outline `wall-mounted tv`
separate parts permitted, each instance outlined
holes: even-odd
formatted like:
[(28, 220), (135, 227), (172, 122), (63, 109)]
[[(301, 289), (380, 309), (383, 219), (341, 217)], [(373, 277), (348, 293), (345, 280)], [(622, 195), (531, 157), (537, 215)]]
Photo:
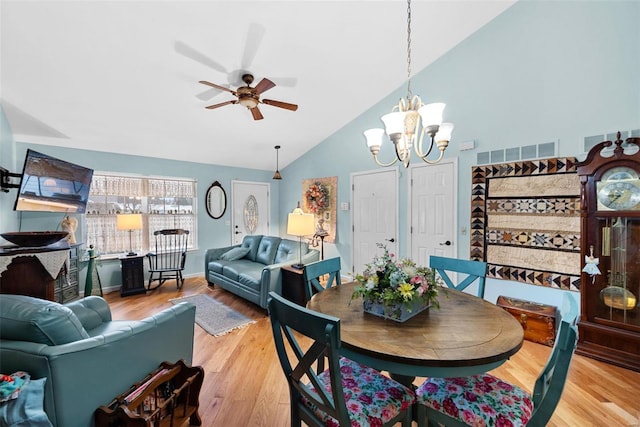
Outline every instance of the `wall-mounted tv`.
[(77, 213), (84, 213), (86, 206), (93, 174), (93, 170), (28, 149), (26, 154), (20, 187), (14, 209), (18, 211), (39, 211)]

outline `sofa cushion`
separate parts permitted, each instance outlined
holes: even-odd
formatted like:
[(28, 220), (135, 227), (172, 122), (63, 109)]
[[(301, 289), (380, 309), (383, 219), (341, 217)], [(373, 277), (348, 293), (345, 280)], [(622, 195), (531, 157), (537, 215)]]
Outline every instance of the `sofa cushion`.
[(261, 263), (265, 265), (270, 265), (274, 263), (275, 256), (279, 245), (282, 239), (278, 237), (272, 236), (263, 236), (259, 245), (255, 261)]
[[(292, 240), (287, 239), (283, 239), (279, 244), (274, 263), (281, 263), (294, 260), (299, 260), (300, 242)], [(302, 255), (306, 254), (308, 251), (308, 243), (304, 242), (302, 244)]]
[(238, 260), (243, 258), (250, 252), (251, 248), (247, 247), (235, 247), (226, 252), (220, 256), (220, 260), (233, 261)]
[(75, 314), (69, 308), (54, 302), (28, 296), (4, 294), (0, 296), (0, 338), (9, 340), (34, 342), (49, 345), (59, 345), (84, 339), (90, 337)]
[(264, 267), (262, 264), (250, 261), (246, 259), (242, 259), (240, 260), (232, 261), (223, 266), (222, 275), (231, 280), (238, 281), (240, 274), (252, 270), (256, 270), (256, 269), (261, 271)]
[(242, 242), (241, 247), (250, 248), (249, 253), (244, 257), (251, 261), (256, 261), (256, 256), (260, 242), (263, 236), (261, 235), (249, 235), (244, 237)]

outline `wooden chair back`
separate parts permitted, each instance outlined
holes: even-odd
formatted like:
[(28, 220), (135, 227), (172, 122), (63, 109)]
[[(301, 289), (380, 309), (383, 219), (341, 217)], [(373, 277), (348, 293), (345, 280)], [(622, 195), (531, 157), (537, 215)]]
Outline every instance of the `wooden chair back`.
[[(485, 282), (487, 267), (487, 263), (485, 262), (466, 260), (436, 256), (430, 256), (430, 268), (435, 269), (449, 288), (453, 288), (461, 291), (465, 289), (473, 283), (477, 281), (478, 285), (478, 291), (477, 296), (484, 299)], [(467, 274), (462, 280), (458, 279), (455, 283), (450, 276), (451, 272)]]
[[(268, 307), (277, 354), (289, 386), (291, 407), (291, 426), (300, 426), (300, 419), (310, 426), (323, 426), (321, 420), (317, 419), (311, 410), (303, 401), (303, 397), (326, 413), (338, 420), (340, 426), (351, 426), (348, 414), (342, 385), (339, 360), (340, 338), (340, 319), (309, 310), (282, 297), (272, 291), (269, 295)], [(331, 394), (325, 391), (318, 378), (319, 371), (317, 361), (326, 357), (331, 380)], [(310, 390), (312, 385), (316, 391)]]
[[(182, 229), (163, 229), (154, 231), (154, 240), (153, 251), (147, 254), (149, 262), (149, 276), (148, 290), (153, 290), (160, 286), (167, 280), (172, 279), (176, 279), (177, 288), (181, 288), (184, 281), (182, 274), (185, 265), (187, 252), (189, 231)], [(156, 281), (160, 282), (153, 288), (152, 283)]]
[[(341, 282), (341, 267), (340, 258), (337, 257), (319, 261), (305, 265), (304, 270), (305, 297), (305, 301), (308, 301), (315, 293), (320, 292), (332, 286), (338, 286)], [(328, 276), (328, 277), (325, 282), (324, 276)]]

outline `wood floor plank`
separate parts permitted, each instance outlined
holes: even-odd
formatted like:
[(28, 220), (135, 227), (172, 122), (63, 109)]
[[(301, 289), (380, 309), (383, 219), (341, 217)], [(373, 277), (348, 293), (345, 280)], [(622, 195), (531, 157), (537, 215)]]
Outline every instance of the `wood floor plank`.
[[(268, 317), (265, 310), (221, 289), (208, 287), (203, 278), (188, 278), (180, 291), (171, 281), (151, 293), (122, 298), (117, 291), (106, 295), (114, 319), (141, 319), (172, 305), (168, 299), (201, 293), (207, 294), (256, 321), (254, 324), (220, 337), (213, 337), (196, 325), (195, 330), (193, 363), (204, 367), (205, 377), (200, 396), (200, 413), (204, 426), (237, 427), (251, 426), (262, 427), (281, 427), (289, 425), (289, 395), (287, 385), (277, 358)], [(548, 426), (553, 427), (600, 427), (611, 426), (640, 427), (640, 374), (575, 354), (562, 398)], [(525, 341), (522, 349), (503, 365), (491, 373), (530, 391), (537, 376), (545, 364), (551, 350), (548, 346)]]

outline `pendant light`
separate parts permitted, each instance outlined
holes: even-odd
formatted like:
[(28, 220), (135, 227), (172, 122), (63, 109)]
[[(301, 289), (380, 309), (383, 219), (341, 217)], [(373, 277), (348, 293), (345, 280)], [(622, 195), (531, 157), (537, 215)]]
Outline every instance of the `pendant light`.
[(281, 180), (282, 178), (281, 174), (279, 170), (279, 163), (278, 150), (282, 147), (279, 145), (277, 145), (274, 147), (276, 151), (276, 170), (274, 174), (272, 179), (277, 180)]

